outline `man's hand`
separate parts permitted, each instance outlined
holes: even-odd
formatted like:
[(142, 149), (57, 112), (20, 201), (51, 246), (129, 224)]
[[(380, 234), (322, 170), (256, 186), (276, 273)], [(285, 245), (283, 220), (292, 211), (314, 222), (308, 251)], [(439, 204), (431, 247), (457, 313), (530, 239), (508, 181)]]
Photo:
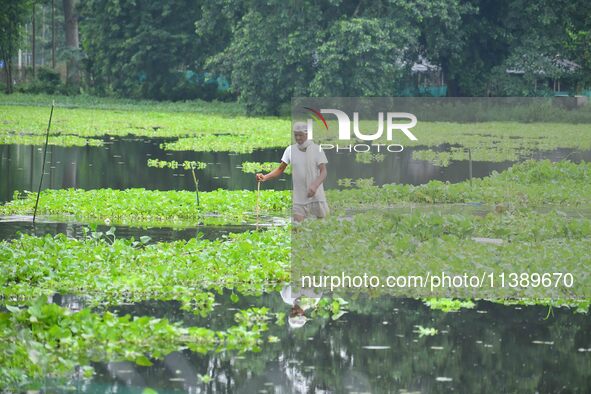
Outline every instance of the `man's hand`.
[(307, 197), (313, 197), (315, 194), (317, 190), (318, 186), (311, 185), (308, 189)]
[(265, 180), (265, 175), (261, 173), (257, 173), (256, 176), (256, 180), (259, 182), (264, 182)]

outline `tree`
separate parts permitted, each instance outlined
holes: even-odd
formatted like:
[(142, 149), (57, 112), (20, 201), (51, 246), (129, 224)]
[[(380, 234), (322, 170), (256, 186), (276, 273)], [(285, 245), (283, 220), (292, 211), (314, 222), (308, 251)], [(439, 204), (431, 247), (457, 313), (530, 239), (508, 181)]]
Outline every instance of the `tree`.
[(20, 0), (0, 0), (0, 7), (3, 11), (0, 15), (0, 55), (5, 64), (6, 72), (6, 82), (5, 90), (8, 95), (13, 92), (13, 64), (12, 59), (16, 54), (22, 39), (22, 31), (29, 15), (29, 2)]
[[(229, 1), (218, 0), (204, 4), (203, 19), (197, 21), (197, 33), (202, 41), (212, 36), (209, 24), (217, 26), (225, 24), (223, 46), (206, 60), (206, 66), (231, 76), (232, 87), (251, 114), (277, 114), (282, 104), (287, 103), (292, 96), (305, 95), (395, 95), (397, 86), (420, 52), (420, 26), (426, 26), (426, 20), (439, 20), (443, 29), (450, 26), (456, 30), (460, 30), (461, 15), (470, 9), (457, 1), (400, 0), (376, 1), (311, 0), (296, 2), (273, 0)], [(205, 11), (205, 7), (220, 10), (217, 14)]]
[(65, 29), (66, 47), (65, 56), (67, 60), (67, 64), (66, 81), (67, 85), (77, 87), (80, 82), (80, 75), (78, 66), (80, 55), (80, 51), (78, 24), (78, 15), (75, 0), (63, 0), (63, 5), (65, 22), (64, 25)]
[(144, 1), (140, 3), (103, 0), (90, 0), (84, 2), (81, 10), (81, 32), (83, 48), (87, 57), (88, 69), (95, 88), (102, 93), (112, 92), (129, 97), (159, 99), (173, 99), (184, 98), (179, 90), (185, 88), (185, 72), (196, 68), (200, 57), (199, 42), (196, 37), (194, 24), (200, 15), (200, 3), (195, 0), (176, 0), (164, 2), (154, 0)]
[(407, 48), (413, 46), (415, 42), (410, 30), (401, 28), (394, 22), (388, 19), (372, 18), (355, 18), (336, 20), (329, 30), (327, 39), (318, 48), (317, 52), (318, 64), (316, 72), (311, 84), (311, 95), (342, 96), (392, 96), (395, 92), (396, 83), (403, 75), (405, 64), (404, 60)]
[[(278, 0), (265, 2), (255, 1), (248, 3), (244, 14), (226, 14), (225, 18), (233, 23), (231, 40), (228, 46), (218, 53), (208, 59), (206, 65), (211, 69), (231, 76), (232, 87), (240, 94), (240, 99), (245, 105), (248, 112), (254, 114), (278, 114), (280, 105), (286, 102), (293, 96), (308, 94), (308, 87), (313, 75), (314, 51), (318, 44), (318, 24), (321, 20), (322, 14), (321, 10), (309, 2), (300, 4), (288, 3)], [(197, 32), (203, 37), (203, 28)]]
[[(447, 9), (454, 12), (438, 13), (452, 17), (441, 20), (430, 16), (421, 27), (421, 40), (425, 52), (429, 58), (442, 66), (448, 88), (448, 96), (485, 96), (496, 93), (494, 87), (496, 79), (505, 74), (505, 69), (517, 63), (523, 68), (532, 71), (542, 66), (547, 72), (555, 74), (561, 72), (553, 64), (553, 59), (566, 55), (564, 44), (568, 41), (568, 32), (566, 28), (572, 21), (578, 19), (574, 15), (589, 6), (583, 1), (568, 2), (564, 0), (545, 0), (533, 2), (525, 0), (471, 0)], [(570, 15), (568, 10), (578, 10)]]

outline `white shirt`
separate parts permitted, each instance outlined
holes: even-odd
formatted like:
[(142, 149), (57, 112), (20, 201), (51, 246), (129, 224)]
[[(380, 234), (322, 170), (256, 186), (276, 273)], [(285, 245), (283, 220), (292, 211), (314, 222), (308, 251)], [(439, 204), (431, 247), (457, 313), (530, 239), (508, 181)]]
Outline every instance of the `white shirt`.
[(301, 151), (296, 144), (287, 147), (281, 159), (282, 162), (292, 165), (292, 173), (293, 191), (292, 195), (294, 204), (307, 204), (313, 202), (326, 202), (323, 184), (320, 184), (314, 196), (309, 198), (307, 195), (308, 187), (320, 174), (319, 164), (327, 164), (328, 162), (325, 154), (317, 144), (311, 143), (305, 151)]

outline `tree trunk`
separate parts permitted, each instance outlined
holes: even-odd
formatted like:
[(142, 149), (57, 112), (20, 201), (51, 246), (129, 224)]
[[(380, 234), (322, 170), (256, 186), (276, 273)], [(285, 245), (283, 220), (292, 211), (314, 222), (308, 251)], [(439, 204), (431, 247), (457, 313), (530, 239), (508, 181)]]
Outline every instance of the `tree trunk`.
[(51, 38), (52, 46), (51, 44), (52, 64), (52, 68), (55, 69), (56, 65), (56, 61), (55, 54), (56, 50), (55, 31), (55, 6), (54, 1), (56, 0), (51, 0), (51, 21), (52, 29)]
[(78, 17), (75, 7), (75, 0), (63, 0), (65, 27), (66, 48), (68, 49), (67, 72), (66, 71), (67, 79), (67, 84), (75, 86), (79, 84), (80, 80), (77, 57), (77, 52), (79, 48)]
[(13, 79), (12, 74), (13, 70), (12, 63), (12, 59), (9, 57), (6, 63), (7, 78), (6, 91), (7, 94), (11, 94), (13, 92), (13, 88), (12, 79)]
[(36, 31), (35, 6), (35, 2), (33, 2), (32, 7), (32, 43), (32, 75), (34, 79), (35, 77), (36, 57)]

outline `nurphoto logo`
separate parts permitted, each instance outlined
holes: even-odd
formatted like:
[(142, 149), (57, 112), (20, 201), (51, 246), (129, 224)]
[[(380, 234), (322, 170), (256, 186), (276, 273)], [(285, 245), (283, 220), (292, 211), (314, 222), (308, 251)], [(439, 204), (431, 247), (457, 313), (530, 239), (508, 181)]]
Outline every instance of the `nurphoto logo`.
[[(403, 112), (377, 112), (377, 131), (368, 133), (361, 130), (359, 112), (353, 112), (353, 122), (347, 113), (338, 109), (316, 109), (308, 107), (304, 107), (312, 116), (307, 120), (307, 124), (309, 139), (313, 138), (314, 123), (321, 127), (330, 130), (329, 124), (323, 115), (327, 114), (336, 116), (338, 128), (338, 141), (352, 141), (352, 129), (354, 138), (358, 140), (370, 142), (375, 141), (383, 137), (384, 133), (384, 123), (386, 123), (386, 141), (394, 141), (394, 131), (400, 131), (410, 140), (417, 141), (416, 136), (409, 130), (417, 125), (417, 117), (411, 113)], [(385, 149), (390, 152), (400, 152), (404, 149), (402, 145), (398, 144), (351, 144), (343, 146), (338, 144), (326, 143), (319, 143), (320, 150), (328, 150), (335, 149), (337, 152), (342, 151), (367, 152), (374, 148), (379, 152)]]

